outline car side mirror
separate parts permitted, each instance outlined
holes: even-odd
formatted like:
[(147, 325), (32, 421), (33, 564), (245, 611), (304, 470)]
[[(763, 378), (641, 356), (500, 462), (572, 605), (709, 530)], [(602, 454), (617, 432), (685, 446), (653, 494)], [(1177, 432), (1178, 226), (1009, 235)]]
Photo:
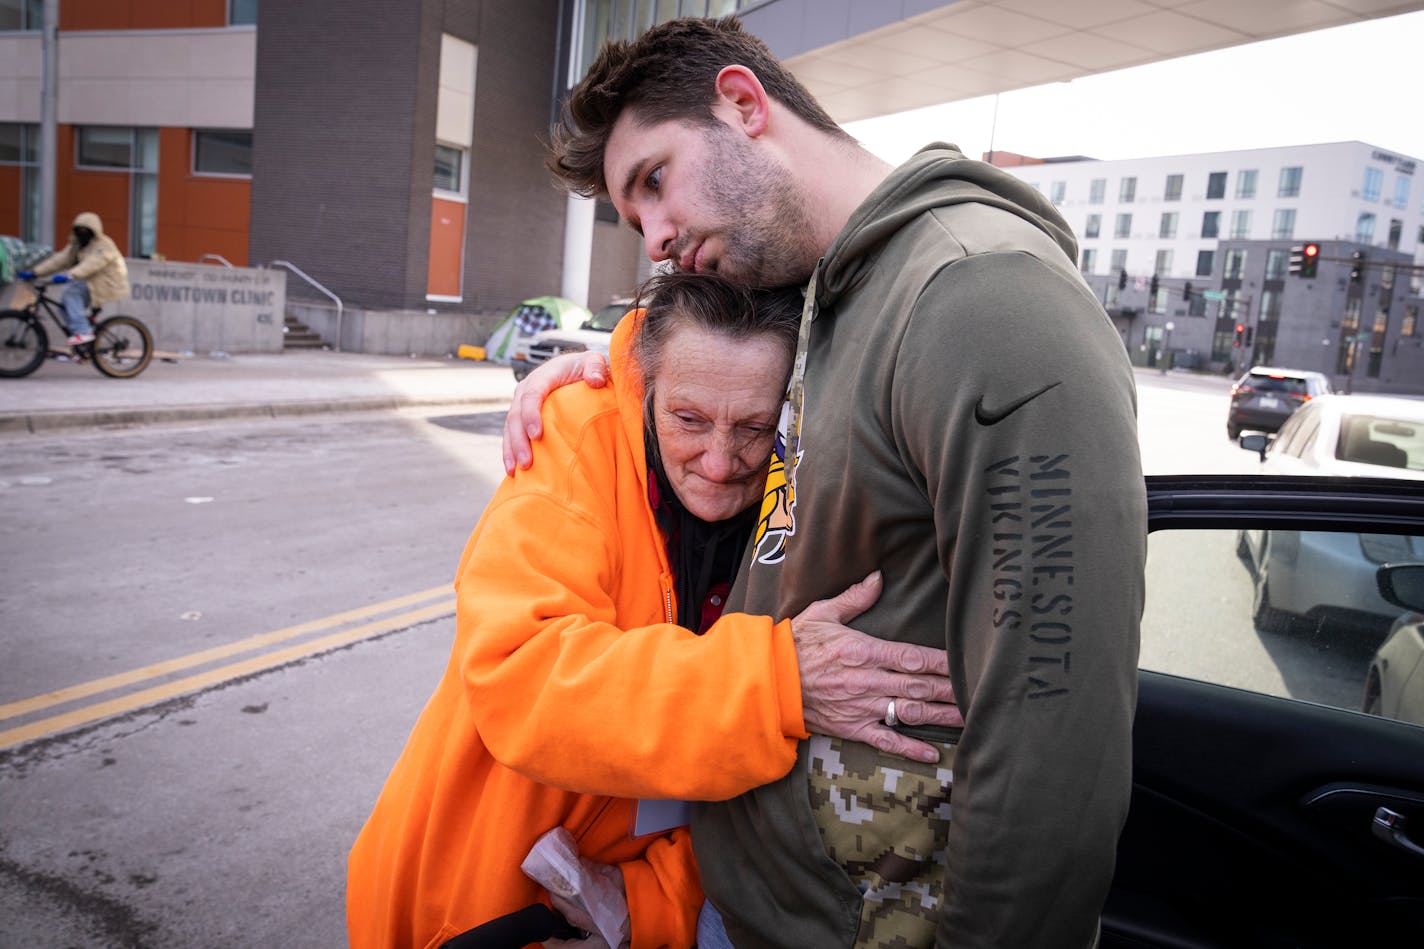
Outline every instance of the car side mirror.
[(1415, 612), (1424, 612), (1424, 563), (1397, 563), (1381, 566), (1376, 573), (1377, 586), (1382, 597), (1387, 601), (1404, 609)]
[(585, 330), (590, 330), (594, 328), (593, 320), (587, 320), (582, 323), (580, 329)]
[(1238, 444), (1243, 449), (1257, 453), (1263, 462), (1267, 449), (1272, 439), (1264, 434), (1239, 435)]

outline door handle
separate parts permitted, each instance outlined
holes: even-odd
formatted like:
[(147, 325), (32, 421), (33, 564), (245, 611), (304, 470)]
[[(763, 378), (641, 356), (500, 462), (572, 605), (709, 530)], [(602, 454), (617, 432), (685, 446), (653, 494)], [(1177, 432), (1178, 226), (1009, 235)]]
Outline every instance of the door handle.
[(1408, 822), (1404, 816), (1386, 807), (1379, 807), (1374, 814), (1372, 825), (1374, 835), (1387, 843), (1420, 857), (1424, 857), (1424, 848), (1409, 838), (1405, 832)]

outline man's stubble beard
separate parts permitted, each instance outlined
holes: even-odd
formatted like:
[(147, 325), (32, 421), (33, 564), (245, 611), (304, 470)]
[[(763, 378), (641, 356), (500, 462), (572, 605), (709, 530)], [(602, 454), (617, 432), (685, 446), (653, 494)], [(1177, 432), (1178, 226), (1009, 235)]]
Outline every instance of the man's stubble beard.
[(713, 231), (723, 239), (724, 249), (717, 263), (717, 274), (733, 282), (760, 287), (775, 287), (806, 282), (820, 255), (813, 238), (809, 213), (790, 173), (757, 150), (753, 144), (739, 138), (734, 131), (719, 123), (705, 135), (710, 154), (703, 169), (703, 181), (713, 222)]

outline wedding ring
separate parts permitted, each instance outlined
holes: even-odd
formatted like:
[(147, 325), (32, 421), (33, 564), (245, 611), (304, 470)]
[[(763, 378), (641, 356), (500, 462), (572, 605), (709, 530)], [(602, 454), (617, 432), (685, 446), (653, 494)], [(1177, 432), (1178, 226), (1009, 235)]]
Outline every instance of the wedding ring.
[(888, 704), (887, 710), (884, 719), (885, 724), (892, 728), (899, 724), (899, 718), (897, 717), (895, 700), (891, 699)]

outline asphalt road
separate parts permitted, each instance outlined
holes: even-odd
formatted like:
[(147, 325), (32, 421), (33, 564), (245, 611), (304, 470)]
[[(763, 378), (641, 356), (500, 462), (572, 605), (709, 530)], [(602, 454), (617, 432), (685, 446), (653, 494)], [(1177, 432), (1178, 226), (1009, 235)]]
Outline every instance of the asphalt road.
[[(344, 856), (447, 658), (454, 625), (449, 582), (468, 533), (502, 474), (496, 434), (502, 411), (469, 415), (367, 414), (6, 438), (0, 446), (0, 496), (7, 502), (0, 601), (5, 626), (0, 645), (0, 796), (0, 944), (34, 946), (331, 946), (344, 944)], [(1251, 687), (1288, 694), (1305, 687), (1249, 628), (1250, 584), (1220, 535), (1173, 538), (1187, 547), (1170, 557), (1154, 550), (1155, 584), (1178, 586), (1150, 610), (1143, 665), (1217, 678), (1236, 673)], [(1224, 438), (1226, 379), (1140, 376), (1141, 438), (1148, 472), (1252, 470), (1256, 460)], [(1209, 564), (1214, 598), (1203, 604), (1178, 575), (1180, 558)], [(1228, 619), (1220, 643), (1189, 642), (1204, 609)]]

